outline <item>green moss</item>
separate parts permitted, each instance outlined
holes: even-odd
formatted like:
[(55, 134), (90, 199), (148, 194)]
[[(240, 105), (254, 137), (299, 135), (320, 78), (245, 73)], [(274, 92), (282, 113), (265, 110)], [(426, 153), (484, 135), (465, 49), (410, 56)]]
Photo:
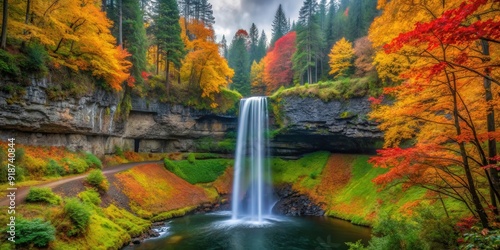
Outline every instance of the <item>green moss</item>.
[(272, 100), (279, 101), (280, 97), (289, 96), (299, 96), (302, 98), (310, 97), (314, 98), (315, 97), (327, 102), (337, 99), (346, 99), (356, 97), (363, 97), (370, 93), (370, 87), (377, 85), (372, 83), (377, 80), (368, 76), (363, 78), (344, 78), (334, 81), (327, 81), (319, 82), (315, 84), (297, 85), (293, 87), (275, 92), (271, 97)]
[(151, 219), (153, 222), (162, 221), (169, 219), (183, 216), (187, 213), (195, 209), (196, 208), (194, 205), (193, 207), (189, 207), (178, 209), (173, 210), (161, 213)]
[(110, 205), (110, 206), (104, 209), (104, 214), (105, 212), (106, 217), (118, 225), (126, 231), (132, 237), (138, 236), (149, 228), (151, 224), (149, 221), (145, 220), (134, 215), (123, 209), (118, 208), (114, 205)]
[(173, 161), (165, 158), (164, 163), (166, 168), (181, 178), (187, 181), (192, 184), (201, 183), (206, 183), (215, 181), (219, 176), (223, 174), (226, 168), (232, 164), (232, 160), (226, 159), (217, 159), (197, 160), (191, 164), (188, 160), (177, 161)]

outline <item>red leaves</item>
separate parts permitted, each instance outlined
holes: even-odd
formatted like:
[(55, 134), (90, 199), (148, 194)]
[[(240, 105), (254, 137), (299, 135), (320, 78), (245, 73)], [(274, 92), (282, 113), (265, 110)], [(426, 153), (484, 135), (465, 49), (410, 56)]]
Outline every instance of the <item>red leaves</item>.
[[(399, 51), (405, 45), (410, 45), (417, 46), (423, 44), (428, 44), (426, 49), (430, 51), (444, 44), (455, 45), (477, 40), (482, 38), (491, 39), (500, 39), (500, 22), (492, 19), (476, 21), (469, 25), (463, 23), (483, 5), (487, 4), (488, 0), (472, 0), (470, 1), (464, 1), (459, 7), (447, 11), (440, 17), (426, 23), (417, 23), (414, 30), (400, 35), (384, 46), (385, 53), (391, 53)], [(495, 3), (500, 1), (494, 0)]]
[(249, 36), (247, 31), (243, 29), (239, 29), (236, 33), (235, 36), (238, 38), (242, 37), (247, 38)]
[(281, 86), (287, 86), (291, 84), (293, 79), (292, 62), (292, 57), (296, 50), (295, 44), (296, 38), (296, 32), (290, 32), (276, 41), (274, 48), (267, 54), (264, 60), (266, 64), (264, 71), (264, 80), (268, 86), (267, 88), (267, 92), (270, 93), (275, 90), (276, 90)]
[(384, 98), (384, 96), (382, 95), (378, 97), (370, 97), (369, 96), (368, 101), (370, 101), (371, 105), (377, 105), (381, 104)]

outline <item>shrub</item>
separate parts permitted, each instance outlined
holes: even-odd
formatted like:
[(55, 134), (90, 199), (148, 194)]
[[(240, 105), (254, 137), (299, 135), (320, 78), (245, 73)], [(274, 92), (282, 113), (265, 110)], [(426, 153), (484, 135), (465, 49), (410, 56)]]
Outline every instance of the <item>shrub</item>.
[(27, 203), (28, 202), (46, 202), (53, 205), (58, 205), (61, 201), (61, 197), (52, 192), (51, 188), (45, 187), (40, 188), (36, 187), (31, 187), (26, 198)]
[(45, 75), (48, 71), (46, 64), (49, 59), (48, 53), (44, 46), (38, 43), (32, 43), (27, 47), (25, 52), (26, 56), (26, 60), (22, 61), (22, 68), (27, 71), (40, 74)]
[(87, 227), (90, 221), (91, 212), (81, 201), (76, 198), (69, 198), (65, 200), (64, 212), (68, 215), (73, 224), (75, 225), (76, 229), (75, 231), (70, 233), (71, 234), (78, 234), (79, 232), (83, 232)]
[(495, 230), (489, 231), (486, 229), (481, 229), (477, 227), (472, 227), (472, 232), (464, 234), (464, 238), (465, 244), (461, 245), (459, 249), (470, 250), (478, 249), (491, 250), (500, 249), (500, 230)]
[(0, 50), (0, 70), (3, 74), (2, 75), (20, 76), (21, 72), (18, 66), (18, 58), (15, 56), (4, 50)]
[(68, 165), (69, 171), (71, 173), (75, 173), (77, 174), (85, 172), (88, 168), (88, 165), (86, 161), (82, 159), (75, 159), (63, 158), (64, 162)]
[(82, 192), (78, 194), (78, 196), (83, 202), (84, 203), (92, 204), (98, 206), (100, 205), (101, 201), (99, 194), (95, 189), (87, 189), (87, 190)]
[(124, 157), (124, 153), (122, 148), (118, 146), (116, 146), (114, 147), (115, 151), (115, 154), (123, 158)]
[(196, 159), (194, 153), (189, 153), (187, 157), (187, 159), (189, 163), (194, 164)]
[(56, 160), (50, 159), (46, 166), (46, 170), (45, 172), (47, 176), (60, 176), (65, 175), (66, 172), (65, 172), (64, 168), (55, 161)]
[(97, 169), (90, 172), (86, 179), (87, 183), (88, 183), (92, 186), (100, 190), (107, 191), (109, 187), (109, 183), (106, 178), (103, 174), (101, 170), (100, 170)]
[(20, 218), (17, 221), (15, 230), (16, 234), (16, 239), (15, 244), (18, 245), (34, 244), (37, 247), (43, 247), (47, 246), (49, 242), (55, 239), (55, 229), (50, 223), (38, 218), (33, 220), (28, 220)]
[(93, 168), (97, 168), (101, 169), (102, 167), (102, 163), (100, 159), (91, 153), (90, 152), (86, 152), (88, 153), (85, 153), (85, 161), (89, 167)]

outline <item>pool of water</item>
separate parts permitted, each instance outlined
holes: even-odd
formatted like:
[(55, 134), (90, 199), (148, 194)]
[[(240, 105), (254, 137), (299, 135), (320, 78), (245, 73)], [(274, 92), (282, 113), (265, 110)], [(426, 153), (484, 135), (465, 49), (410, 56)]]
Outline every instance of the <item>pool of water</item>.
[(254, 250), (273, 249), (348, 249), (344, 242), (354, 242), (361, 239), (365, 244), (370, 239), (370, 229), (354, 225), (348, 222), (336, 219), (321, 217), (292, 217), (274, 216), (266, 219), (261, 222), (254, 222), (242, 220), (231, 220), (230, 212), (224, 212), (201, 215), (195, 215), (174, 219), (166, 222), (159, 237), (147, 240), (139, 245), (125, 247), (129, 250), (134, 249), (140, 250), (159, 249), (230, 249), (239, 250), (250, 249)]

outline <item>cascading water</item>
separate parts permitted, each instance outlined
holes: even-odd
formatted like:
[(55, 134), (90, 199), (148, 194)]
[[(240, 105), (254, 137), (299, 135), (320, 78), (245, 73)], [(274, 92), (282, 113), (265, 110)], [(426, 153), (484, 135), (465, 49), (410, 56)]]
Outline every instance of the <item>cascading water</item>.
[(235, 157), (234, 178), (232, 200), (232, 220), (242, 219), (259, 222), (270, 215), (272, 194), (270, 179), (271, 180), (268, 158), (269, 141), (266, 135), (268, 131), (268, 110), (266, 97), (251, 97), (240, 100), (240, 113)]

